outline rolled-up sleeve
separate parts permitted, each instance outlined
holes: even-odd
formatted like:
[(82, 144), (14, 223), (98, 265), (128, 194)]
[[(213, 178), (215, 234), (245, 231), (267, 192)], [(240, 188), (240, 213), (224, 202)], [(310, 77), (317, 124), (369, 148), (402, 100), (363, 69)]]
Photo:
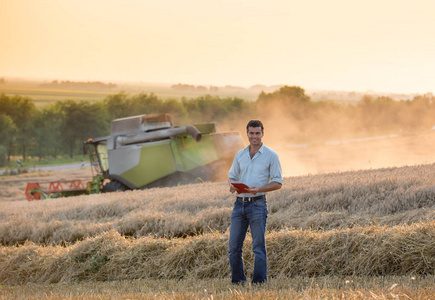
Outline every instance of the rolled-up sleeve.
[(271, 158), (270, 169), (270, 181), (273, 182), (277, 182), (281, 184), (283, 184), (282, 171), (281, 166), (278, 155), (275, 153), (273, 154)]
[(241, 179), (239, 177), (240, 175), (240, 165), (238, 161), (238, 159), (239, 153), (237, 153), (234, 158), (231, 168), (230, 168), (228, 177), (237, 181)]

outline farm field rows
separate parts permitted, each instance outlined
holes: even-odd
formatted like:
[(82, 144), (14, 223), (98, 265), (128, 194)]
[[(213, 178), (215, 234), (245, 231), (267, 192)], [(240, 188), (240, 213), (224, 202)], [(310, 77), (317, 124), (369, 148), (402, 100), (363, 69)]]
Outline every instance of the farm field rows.
[(46, 88), (42, 88), (36, 85), (28, 84), (24, 85), (0, 85), (0, 93), (13, 96), (14, 95), (18, 95), (31, 98), (36, 106), (42, 106), (54, 103), (60, 100), (93, 101), (100, 101), (104, 99), (108, 95), (116, 93), (118, 91), (112, 90), (103, 91), (97, 90), (64, 89)]
[(172, 98), (176, 99), (187, 98), (194, 98), (205, 94), (209, 94), (224, 97), (231, 97), (235, 96), (250, 100), (254, 100), (260, 91), (241, 88), (237, 90), (222, 88), (217, 91), (182, 91), (171, 89), (171, 85), (165, 84), (123, 83), (118, 84), (117, 87), (96, 89), (82, 87), (78, 88), (46, 87), (40, 86), (41, 82), (25, 81), (18, 81), (0, 85), (0, 93), (11, 96), (18, 95), (28, 97), (32, 99), (36, 106), (42, 106), (50, 104), (60, 100), (91, 101), (91, 102), (104, 100), (107, 96), (123, 92), (130, 94), (146, 93), (148, 94), (152, 93), (163, 99)]

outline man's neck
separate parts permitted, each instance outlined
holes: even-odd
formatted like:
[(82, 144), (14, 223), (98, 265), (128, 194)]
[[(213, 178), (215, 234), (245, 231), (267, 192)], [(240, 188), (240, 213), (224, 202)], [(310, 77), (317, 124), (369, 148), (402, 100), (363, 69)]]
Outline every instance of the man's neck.
[(254, 145), (250, 145), (249, 148), (249, 152), (252, 159), (255, 154), (256, 154), (263, 144), (261, 142), (261, 144), (256, 146)]
[(249, 147), (250, 151), (252, 151), (256, 152), (260, 149), (263, 144), (262, 142), (260, 145), (252, 145), (252, 143)]

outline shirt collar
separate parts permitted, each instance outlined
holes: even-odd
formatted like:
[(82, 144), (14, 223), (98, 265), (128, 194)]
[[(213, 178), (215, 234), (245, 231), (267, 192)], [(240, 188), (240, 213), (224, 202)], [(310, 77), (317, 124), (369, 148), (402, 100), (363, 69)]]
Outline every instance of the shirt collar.
[(262, 153), (264, 149), (264, 144), (263, 142), (259, 150), (257, 151), (261, 153)]
[[(263, 141), (262, 144), (258, 151), (258, 152), (263, 153), (264, 149), (264, 146), (265, 148)], [(250, 146), (249, 144), (245, 149), (245, 150), (249, 152)]]

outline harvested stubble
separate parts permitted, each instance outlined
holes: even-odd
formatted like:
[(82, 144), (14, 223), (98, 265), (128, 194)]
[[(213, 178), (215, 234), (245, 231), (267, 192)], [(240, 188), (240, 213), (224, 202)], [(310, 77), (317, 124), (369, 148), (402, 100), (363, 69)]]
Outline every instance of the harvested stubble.
[[(0, 283), (15, 284), (119, 280), (149, 278), (221, 278), (229, 276), (228, 249), (228, 230), (234, 195), (229, 194), (226, 183), (205, 183), (171, 188), (161, 188), (30, 202), (24, 201), (0, 202)], [(269, 209), (267, 243), (269, 258), (269, 275), (273, 277), (343, 275), (387, 275), (434, 274), (435, 244), (435, 176), (431, 165), (285, 178), (284, 187), (268, 196)], [(253, 257), (248, 236), (244, 252), (247, 271), (252, 270)]]
[(105, 282), (98, 282), (94, 281), (66, 284), (29, 284), (11, 287), (7, 286), (0, 287), (0, 299), (42, 299), (49, 300), (72, 299), (95, 300), (122, 299), (208, 299), (256, 299), (260, 300), (271, 299), (347, 299), (359, 300), (376, 299), (432, 299), (435, 294), (434, 276), (415, 276), (399, 277), (395, 276), (377, 277), (359, 277), (353, 276), (344, 278), (340, 277), (321, 277), (311, 278), (303, 277), (270, 279), (266, 285), (258, 286), (253, 285), (237, 286), (231, 286), (228, 279), (208, 279), (200, 280), (196, 279), (178, 280), (174, 279), (154, 280), (147, 279), (139, 280), (128, 280)]
[[(147, 236), (171, 238), (191, 236), (216, 231), (225, 233), (230, 224), (230, 216), (235, 196), (229, 193), (226, 183), (205, 183), (171, 188), (158, 188), (146, 190), (83, 196), (30, 202), (24, 201), (0, 202), (0, 245), (15, 245), (29, 241), (44, 245), (57, 244), (64, 245), (77, 242), (87, 237), (93, 237), (109, 230), (114, 230), (125, 236), (141, 237)], [(269, 194), (268, 199), (269, 216), (267, 226), (267, 230), (278, 230), (282, 228), (311, 229), (329, 230), (374, 224), (389, 225), (409, 224), (426, 220), (433, 220), (435, 216), (435, 164), (395, 168), (285, 178), (283, 189)]]
[[(228, 277), (229, 269), (227, 254), (228, 235), (216, 232), (193, 237), (172, 239), (144, 237), (140, 238), (126, 238), (113, 230), (67, 247), (57, 246), (39, 246), (30, 242), (17, 247), (2, 247), (0, 253), (0, 283), (11, 285), (30, 283), (43, 283), (126, 280), (150, 278), (179, 279), (188, 279), (221, 278)], [(435, 275), (435, 220), (412, 225), (357, 227), (330, 231), (296, 230), (287, 229), (268, 233), (266, 237), (269, 256), (269, 273), (270, 277), (321, 276), (343, 276), (408, 275), (412, 274)], [(244, 250), (247, 271), (252, 271), (253, 253), (249, 250), (251, 241), (248, 237)]]

